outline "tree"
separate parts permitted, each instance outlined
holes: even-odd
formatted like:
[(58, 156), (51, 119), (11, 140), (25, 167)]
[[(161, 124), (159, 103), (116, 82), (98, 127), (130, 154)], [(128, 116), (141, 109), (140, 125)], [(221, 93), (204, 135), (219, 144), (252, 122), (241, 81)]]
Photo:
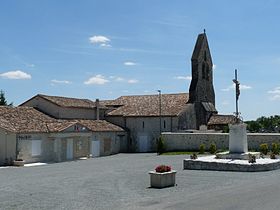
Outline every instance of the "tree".
[(0, 90), (0, 105), (3, 106), (13, 106), (13, 103), (8, 104), (7, 100), (6, 100), (4, 91), (2, 90)]

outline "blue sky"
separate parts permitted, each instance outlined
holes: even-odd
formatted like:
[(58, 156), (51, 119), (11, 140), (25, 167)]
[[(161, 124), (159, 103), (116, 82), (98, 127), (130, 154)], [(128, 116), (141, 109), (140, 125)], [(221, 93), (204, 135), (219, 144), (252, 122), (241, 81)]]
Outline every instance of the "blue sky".
[(205, 27), (208, 38), (214, 65), (214, 84), (216, 96), (216, 107), (220, 113), (230, 114), (234, 112), (234, 92), (231, 86), (235, 67), (239, 72), (239, 78), (242, 85), (240, 100), (240, 109), (244, 120), (254, 119), (260, 116), (267, 116), (279, 114), (280, 96), (280, 29), (279, 25), (280, 15), (280, 1), (274, 0), (243, 0), (227, 1), (215, 0), (209, 1), (195, 0), (184, 1), (175, 0), (171, 1), (163, 0), (118, 0), (81, 1), (73, 0), (47, 0), (43, 1), (31, 0), (2, 0), (0, 4), (0, 23), (1, 27), (0, 40), (0, 89), (5, 90), (7, 100), (17, 105), (39, 93), (64, 96), (94, 99), (113, 99), (121, 95), (144, 94), (157, 94), (156, 90), (161, 89), (163, 93), (169, 93), (188, 92), (190, 81), (191, 70), (190, 59), (197, 36)]

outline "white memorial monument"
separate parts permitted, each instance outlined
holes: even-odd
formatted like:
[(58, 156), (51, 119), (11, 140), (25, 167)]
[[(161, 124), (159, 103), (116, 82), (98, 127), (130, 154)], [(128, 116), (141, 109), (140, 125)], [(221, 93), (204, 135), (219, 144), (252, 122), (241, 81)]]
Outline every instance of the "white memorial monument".
[[(248, 147), (247, 136), (247, 134), (246, 129), (247, 125), (241, 121), (240, 113), (238, 110), (238, 101), (240, 93), (240, 87), (239, 89), (240, 84), (238, 80), (237, 79), (237, 70), (235, 70), (235, 79), (232, 81), (235, 83), (236, 89), (236, 102), (235, 123), (229, 125), (229, 152), (219, 153), (215, 154), (218, 159), (249, 159)], [(250, 152), (251, 155), (255, 155), (257, 159), (258, 158), (260, 157), (260, 153), (258, 152)]]

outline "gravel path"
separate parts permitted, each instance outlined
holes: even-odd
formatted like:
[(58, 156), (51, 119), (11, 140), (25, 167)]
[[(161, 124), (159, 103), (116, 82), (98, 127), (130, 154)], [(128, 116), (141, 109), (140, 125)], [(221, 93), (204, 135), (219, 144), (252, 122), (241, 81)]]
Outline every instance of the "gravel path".
[[(85, 160), (51, 164), (42, 166), (15, 168), (1, 168), (0, 171), (0, 208), (3, 209), (188, 209), (192, 210), (203, 209), (279, 209), (280, 205), (280, 198), (279, 200), (280, 189), (279, 180), (280, 170), (256, 173), (200, 171), (183, 170), (183, 159), (188, 157), (184, 155), (170, 156), (158, 156), (152, 153), (144, 154), (120, 154), (112, 156), (96, 158)], [(159, 164), (166, 164), (171, 165), (173, 169), (177, 170), (177, 174), (176, 178), (177, 186), (163, 189), (155, 189), (149, 188), (149, 178), (148, 171), (153, 169)]]

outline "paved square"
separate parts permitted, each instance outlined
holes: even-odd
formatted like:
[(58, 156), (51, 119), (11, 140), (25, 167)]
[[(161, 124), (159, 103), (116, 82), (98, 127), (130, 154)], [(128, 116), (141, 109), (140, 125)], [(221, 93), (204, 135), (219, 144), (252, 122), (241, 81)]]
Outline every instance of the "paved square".
[[(17, 168), (0, 168), (0, 186), (1, 190), (0, 197), (0, 208), (3, 209), (189, 209), (191, 210), (202, 209), (279, 209), (280, 202), (279, 198), (280, 190), (279, 182), (280, 170), (256, 173), (200, 171), (183, 170), (183, 159), (189, 157), (185, 155), (169, 156), (158, 156), (153, 153), (148, 153), (144, 154), (124, 154), (85, 160), (51, 164), (40, 166)], [(178, 186), (162, 189), (155, 189), (149, 188), (149, 178), (148, 171), (153, 169), (159, 164), (167, 164), (172, 166), (177, 172), (176, 181)]]

